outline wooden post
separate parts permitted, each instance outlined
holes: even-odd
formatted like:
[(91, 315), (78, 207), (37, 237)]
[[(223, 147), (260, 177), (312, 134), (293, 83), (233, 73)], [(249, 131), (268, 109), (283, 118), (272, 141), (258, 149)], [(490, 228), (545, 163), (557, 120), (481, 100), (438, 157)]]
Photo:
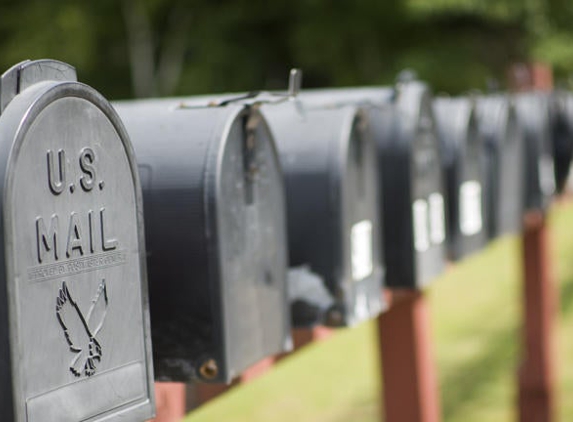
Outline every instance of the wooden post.
[(438, 422), (440, 418), (440, 410), (437, 380), (432, 348), (429, 308), (423, 292), (414, 290), (407, 290), (393, 293), (391, 306), (387, 311), (378, 317), (378, 335), (382, 359), (383, 399), (384, 405), (384, 422)]
[(326, 339), (330, 337), (335, 331), (331, 328), (320, 326), (316, 326), (311, 328), (297, 328), (292, 330), (292, 334), (294, 343), (294, 349), (297, 350), (310, 343), (317, 341), (321, 341)]
[(554, 419), (555, 394), (554, 351), (554, 321), (556, 313), (556, 292), (551, 271), (549, 243), (545, 216), (540, 212), (528, 212), (524, 218), (523, 248), (524, 288), (523, 353), (521, 365), (518, 371), (519, 390), (518, 394), (519, 422), (548, 422)]
[(155, 385), (156, 409), (156, 418), (151, 421), (154, 422), (180, 422), (184, 417), (186, 413), (186, 385), (183, 383), (178, 383), (156, 382)]
[(510, 91), (516, 92), (536, 90), (551, 91), (553, 88), (553, 73), (550, 65), (543, 63), (536, 62), (534, 63), (517, 63), (511, 66), (508, 70), (508, 82)]

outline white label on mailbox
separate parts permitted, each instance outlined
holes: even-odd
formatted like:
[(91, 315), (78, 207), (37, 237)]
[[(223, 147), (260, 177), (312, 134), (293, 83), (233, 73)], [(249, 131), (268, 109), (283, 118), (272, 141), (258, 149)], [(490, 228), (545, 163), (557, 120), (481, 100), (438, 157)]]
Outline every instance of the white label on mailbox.
[(460, 229), (461, 233), (466, 236), (470, 236), (479, 233), (482, 229), (482, 204), (481, 197), (482, 193), (481, 184), (477, 181), (465, 181), (460, 187), (459, 197)]
[(366, 296), (364, 292), (360, 292), (362, 293), (358, 293), (355, 299), (355, 304), (354, 311), (355, 317), (357, 321), (365, 321), (370, 317), (370, 313), (368, 301)]
[(372, 273), (373, 269), (372, 244), (372, 222), (368, 220), (362, 220), (351, 227), (351, 257), (352, 277), (354, 281), (358, 281), (364, 279)]
[(428, 217), (428, 205), (426, 201), (422, 199), (417, 199), (413, 204), (414, 233), (414, 244), (416, 251), (421, 252), (425, 251), (429, 248)]
[(542, 156), (538, 158), (538, 163), (539, 181), (541, 190), (544, 195), (551, 195), (554, 193), (555, 189), (554, 163), (552, 158), (547, 156)]
[(433, 244), (440, 244), (444, 241), (445, 237), (445, 227), (444, 204), (443, 196), (438, 193), (434, 193), (429, 196), (430, 226), (430, 239)]

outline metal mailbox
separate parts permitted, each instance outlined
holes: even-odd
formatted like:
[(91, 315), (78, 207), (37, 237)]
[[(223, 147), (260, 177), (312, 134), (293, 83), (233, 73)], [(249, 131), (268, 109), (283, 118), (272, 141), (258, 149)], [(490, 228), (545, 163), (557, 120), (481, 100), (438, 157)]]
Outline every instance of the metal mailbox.
[(306, 106), (304, 99), (273, 103), (272, 98), (260, 108), (275, 135), (286, 184), (290, 267), (307, 266), (309, 271), (318, 275), (333, 301), (321, 300), (321, 289), (311, 289), (309, 277), (304, 283), (290, 277), (293, 323), (298, 326), (306, 326), (320, 322), (330, 325), (350, 325), (377, 316), (383, 308), (382, 289), (384, 275), (382, 253), (380, 249), (377, 164), (375, 154), (375, 145), (371, 136), (366, 114), (358, 107), (327, 108), (320, 106)]
[(567, 91), (557, 90), (550, 96), (551, 122), (551, 131), (552, 149), (555, 168), (555, 178), (556, 192), (561, 193), (565, 190), (568, 178), (570, 174), (571, 161), (573, 157), (573, 98)]
[(521, 230), (524, 204), (524, 181), (525, 175), (524, 171), (525, 145), (522, 130), (519, 125), (513, 101), (509, 97), (499, 94), (479, 97), (477, 101), (479, 128), (484, 140), (486, 153), (486, 184), (488, 216), (487, 220), (489, 224), (488, 230), (490, 239), (506, 234), (515, 234)]
[(478, 127), (474, 100), (470, 98), (460, 97), (456, 98), (435, 98), (434, 103), (434, 112), (436, 119), (441, 148), (442, 163), (447, 191), (446, 197), (448, 222), (447, 226), (449, 255), (453, 260), (457, 260), (484, 247), (488, 238), (487, 234), (486, 209), (484, 185), (485, 171), (484, 167), (485, 153), (483, 142)]
[(525, 179), (525, 210), (545, 210), (549, 204), (555, 191), (555, 178), (553, 154), (553, 147), (551, 137), (550, 99), (548, 95), (540, 92), (519, 93), (514, 97), (518, 122), (522, 129), (525, 143)]
[(303, 98), (313, 103), (320, 103), (330, 107), (352, 104), (367, 108), (377, 151), (381, 189), (382, 244), (384, 251), (386, 270), (386, 284), (390, 287), (420, 288), (426, 285), (444, 269), (446, 230), (445, 229), (444, 188), (440, 165), (439, 145), (432, 108), (432, 97), (427, 85), (416, 81), (404, 81), (391, 88), (367, 88), (319, 90), (304, 94)]
[(134, 144), (142, 182), (146, 229), (155, 371), (157, 379), (179, 381), (194, 380), (228, 382), (248, 367), (265, 357), (289, 350), (291, 346), (290, 323), (286, 285), (287, 262), (286, 212), (283, 180), (273, 138), (257, 107), (231, 103), (212, 106), (207, 103), (187, 106), (177, 99), (118, 103), (114, 104), (125, 123)]
[(0, 267), (2, 272), (0, 316), (0, 413), (4, 421), (141, 421), (153, 417), (154, 396), (140, 187), (131, 145), (120, 120), (107, 101), (91, 88), (77, 82), (75, 70), (64, 63), (48, 60), (21, 62), (0, 77), (0, 166), (3, 180)]

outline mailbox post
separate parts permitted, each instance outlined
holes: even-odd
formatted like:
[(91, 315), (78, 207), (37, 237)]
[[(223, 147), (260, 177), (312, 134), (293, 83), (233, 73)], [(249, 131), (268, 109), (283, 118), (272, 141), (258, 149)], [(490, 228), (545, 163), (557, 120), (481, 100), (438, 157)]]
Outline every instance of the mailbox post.
[(231, 103), (213, 105), (208, 102), (193, 105), (177, 100), (160, 100), (114, 103), (129, 132), (137, 155), (142, 183), (147, 241), (153, 340), (156, 379), (164, 381), (191, 381), (230, 382), (249, 366), (266, 357), (291, 349), (290, 324), (286, 285), (287, 247), (284, 185), (273, 138), (265, 120), (256, 106)]
[(521, 231), (524, 202), (524, 180), (525, 176), (524, 169), (525, 148), (522, 130), (519, 125), (513, 101), (508, 96), (496, 94), (482, 97), (477, 99), (479, 127), (485, 143), (486, 157), (485, 167), (487, 176), (486, 183), (488, 217), (487, 215), (489, 237), (493, 238), (507, 234), (516, 234)]
[(484, 220), (486, 216), (484, 182), (484, 146), (478, 128), (474, 99), (459, 97), (461, 98), (437, 98), (434, 102), (434, 108), (441, 145), (441, 155), (447, 189), (448, 238), (449, 252), (451, 258), (457, 260), (484, 247), (487, 240), (487, 224)]
[(23, 422), (48, 421), (142, 421), (153, 417), (154, 401), (142, 213), (139, 180), (130, 142), (120, 120), (107, 101), (91, 88), (77, 82), (74, 68), (51, 59), (21, 62), (0, 77), (0, 159), (2, 195), (0, 231), (2, 249), (0, 264), (2, 274), (0, 328), (0, 412), (3, 420)]

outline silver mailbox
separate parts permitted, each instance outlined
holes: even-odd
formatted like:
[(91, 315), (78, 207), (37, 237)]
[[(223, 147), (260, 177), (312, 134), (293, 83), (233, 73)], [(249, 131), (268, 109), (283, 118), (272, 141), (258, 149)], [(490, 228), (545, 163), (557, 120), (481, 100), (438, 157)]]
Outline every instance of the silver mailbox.
[(156, 379), (180, 381), (194, 380), (228, 382), (262, 358), (289, 350), (291, 346), (290, 323), (286, 286), (287, 260), (287, 244), (284, 185), (273, 138), (257, 107), (232, 103), (213, 106), (206, 102), (187, 104), (177, 100), (127, 102), (114, 104), (129, 131), (137, 156), (142, 183), (145, 214), (155, 371)]
[(359, 105), (367, 110), (378, 159), (381, 194), (382, 246), (384, 250), (386, 270), (386, 284), (390, 287), (420, 288), (426, 285), (444, 269), (446, 230), (444, 203), (445, 193), (440, 165), (440, 154), (433, 113), (431, 92), (425, 84), (415, 81), (399, 82), (394, 88), (375, 87), (321, 90), (312, 91), (301, 94), (305, 101), (329, 107), (339, 107), (345, 104)]
[(525, 154), (525, 143), (522, 130), (518, 122), (514, 104), (511, 98), (505, 95), (495, 94), (477, 98), (479, 128), (484, 140), (486, 152), (486, 184), (488, 215), (487, 219), (489, 223), (488, 232), (491, 239), (506, 234), (515, 234), (521, 230), (524, 204)]
[(479, 132), (475, 105), (475, 101), (471, 98), (464, 97), (452, 98), (443, 97), (434, 99), (434, 108), (441, 147), (442, 164), (444, 171), (447, 193), (446, 197), (448, 221), (448, 237), (449, 255), (453, 260), (457, 260), (484, 247), (488, 239), (487, 232), (486, 193), (484, 189), (485, 169), (485, 151), (482, 138)]
[(139, 181), (130, 143), (119, 119), (107, 101), (91, 88), (77, 82), (74, 68), (60, 62), (41, 60), (22, 62), (4, 73), (0, 80), (0, 166), (3, 179), (0, 266), (2, 273), (0, 328), (0, 378), (1, 382), (0, 411), (3, 420), (28, 421), (141, 421), (152, 417), (154, 403), (142, 214)]

